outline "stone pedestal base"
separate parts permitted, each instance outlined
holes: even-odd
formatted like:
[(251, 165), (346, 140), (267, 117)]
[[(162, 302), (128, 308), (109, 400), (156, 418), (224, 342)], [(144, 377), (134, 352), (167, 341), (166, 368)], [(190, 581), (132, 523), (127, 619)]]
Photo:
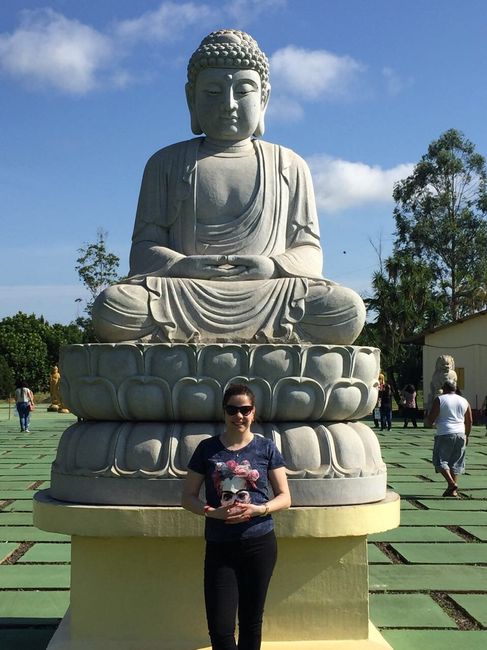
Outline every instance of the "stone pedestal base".
[[(87, 506), (62, 503), (51, 499), (45, 491), (35, 496), (34, 521), (38, 528), (72, 535), (71, 608), (49, 646), (49, 650), (209, 650), (202, 591), (203, 543), (203, 520), (177, 507), (147, 507)], [(327, 507), (297, 507), (275, 515), (276, 530), (279, 540), (279, 558), (266, 605), (263, 650), (384, 650), (390, 647), (370, 624), (368, 618), (367, 535), (399, 526), (399, 497), (390, 492), (383, 501), (368, 505)]]

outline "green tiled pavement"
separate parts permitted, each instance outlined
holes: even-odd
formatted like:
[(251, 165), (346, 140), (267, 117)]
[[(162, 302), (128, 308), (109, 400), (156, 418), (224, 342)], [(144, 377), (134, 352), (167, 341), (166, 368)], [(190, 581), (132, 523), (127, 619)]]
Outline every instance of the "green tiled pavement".
[(446, 592), (453, 591), (474, 591), (487, 592), (487, 567), (482, 566), (452, 565), (442, 568), (435, 565), (417, 565), (395, 564), (386, 566), (377, 564), (370, 567), (369, 587), (371, 591), (442, 591)]
[(370, 615), (375, 624), (382, 628), (453, 628), (457, 628), (455, 623), (429, 595), (423, 594), (371, 594), (370, 601)]
[(36, 619), (59, 619), (64, 615), (69, 604), (69, 591), (9, 591), (8, 597), (0, 598), (0, 619), (31, 619), (34, 611)]
[(9, 542), (3, 542), (5, 541), (1, 542), (0, 543), (0, 563), (7, 559), (11, 554), (18, 546), (18, 544)]
[(55, 542), (64, 541), (70, 541), (68, 536), (56, 533), (44, 531), (33, 527), (17, 526), (0, 526), (0, 541), (51, 541)]
[(482, 541), (487, 542), (487, 526), (463, 526), (463, 528), (466, 532), (471, 534)]
[(433, 526), (405, 526), (401, 525), (400, 527), (392, 530), (379, 533), (369, 536), (369, 541), (392, 542), (396, 541), (407, 542), (457, 542), (461, 539), (458, 535), (443, 527)]
[(414, 543), (393, 543), (392, 546), (408, 563), (417, 564), (476, 564), (487, 563), (487, 544), (475, 543), (465, 543), (460, 542), (453, 544), (436, 544)]
[(19, 564), (32, 563), (69, 563), (71, 558), (71, 547), (70, 543), (52, 544), (54, 543), (37, 543), (22, 556), (18, 561)]
[(0, 565), (0, 589), (30, 589), (55, 588), (60, 589), (69, 588), (69, 566), (63, 565), (16, 565)]
[(385, 630), (383, 635), (395, 650), (438, 650), (486, 650), (487, 646), (487, 631), (459, 631), (453, 630), (449, 631), (445, 630), (408, 630)]
[(475, 619), (482, 625), (487, 628), (487, 594), (455, 594), (452, 599), (455, 601)]

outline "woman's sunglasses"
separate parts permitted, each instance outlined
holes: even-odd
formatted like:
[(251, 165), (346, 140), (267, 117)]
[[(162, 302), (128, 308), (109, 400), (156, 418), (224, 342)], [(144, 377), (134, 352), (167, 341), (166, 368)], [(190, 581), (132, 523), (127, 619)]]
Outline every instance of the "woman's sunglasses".
[(252, 411), (254, 407), (251, 405), (238, 406), (226, 404), (224, 407), (225, 412), (230, 416), (236, 415), (239, 411), (243, 416), (248, 416)]

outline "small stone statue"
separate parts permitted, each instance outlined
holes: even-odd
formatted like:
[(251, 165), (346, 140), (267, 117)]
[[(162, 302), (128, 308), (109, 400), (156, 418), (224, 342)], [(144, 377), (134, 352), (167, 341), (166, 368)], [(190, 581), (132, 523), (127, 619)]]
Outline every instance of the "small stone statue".
[(455, 371), (455, 365), (454, 358), (450, 355), (445, 354), (438, 357), (436, 361), (435, 368), (430, 385), (430, 391), (427, 402), (426, 410), (429, 411), (435, 397), (442, 393), (442, 387), (446, 381), (453, 381), (456, 385), (457, 379), (457, 374)]
[(244, 32), (229, 29), (214, 32), (205, 38), (189, 60), (186, 93), (193, 133), (202, 136), (161, 149), (149, 159), (143, 177), (131, 248), (129, 278), (101, 292), (93, 307), (93, 323), (100, 342), (130, 341), (200, 343), (224, 342), (253, 343), (297, 342), (351, 344), (362, 330), (365, 317), (364, 303), (355, 292), (323, 278), (317, 213), (309, 168), (302, 159), (289, 149), (259, 140), (264, 131), (264, 118), (270, 93), (268, 60), (254, 39)]
[(50, 375), (50, 393), (51, 403), (47, 410), (50, 412), (58, 412), (61, 407), (60, 382), (61, 376), (57, 365), (52, 367)]
[(60, 373), (57, 365), (52, 367), (50, 377), (50, 391), (51, 403), (47, 410), (51, 412), (56, 412), (65, 414), (70, 412), (63, 404), (60, 389), (61, 374)]

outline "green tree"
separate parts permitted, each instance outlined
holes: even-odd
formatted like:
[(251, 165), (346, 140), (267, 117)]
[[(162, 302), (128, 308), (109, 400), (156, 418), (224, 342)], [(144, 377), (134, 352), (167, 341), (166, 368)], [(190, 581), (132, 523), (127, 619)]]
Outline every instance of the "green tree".
[(12, 394), (15, 388), (15, 382), (13, 373), (8, 364), (4, 356), (0, 356), (0, 398), (5, 398)]
[(79, 256), (76, 261), (76, 270), (82, 282), (90, 294), (90, 298), (86, 303), (84, 310), (87, 316), (76, 318), (76, 324), (84, 330), (84, 343), (95, 340), (92, 324), (92, 309), (94, 301), (101, 291), (118, 280), (119, 257), (107, 250), (106, 242), (108, 233), (98, 228), (96, 242), (88, 243), (78, 249)]
[(59, 349), (61, 345), (81, 342), (83, 334), (76, 325), (62, 325), (58, 324), (50, 325), (42, 316), (37, 318), (34, 314), (28, 315), (19, 311), (15, 316), (7, 317), (0, 321), (0, 357), (3, 357), (17, 379), (25, 379), (31, 389), (35, 391), (48, 389), (51, 365), (57, 364), (59, 359)]
[(459, 131), (451, 128), (429, 145), (428, 150), (415, 167), (412, 175), (397, 183), (394, 189), (396, 232), (394, 254), (404, 254), (414, 262), (427, 265), (431, 273), (430, 287), (432, 293), (442, 298), (445, 312), (444, 316), (451, 320), (474, 313), (487, 306), (487, 175), (485, 158), (475, 151), (474, 145)]

